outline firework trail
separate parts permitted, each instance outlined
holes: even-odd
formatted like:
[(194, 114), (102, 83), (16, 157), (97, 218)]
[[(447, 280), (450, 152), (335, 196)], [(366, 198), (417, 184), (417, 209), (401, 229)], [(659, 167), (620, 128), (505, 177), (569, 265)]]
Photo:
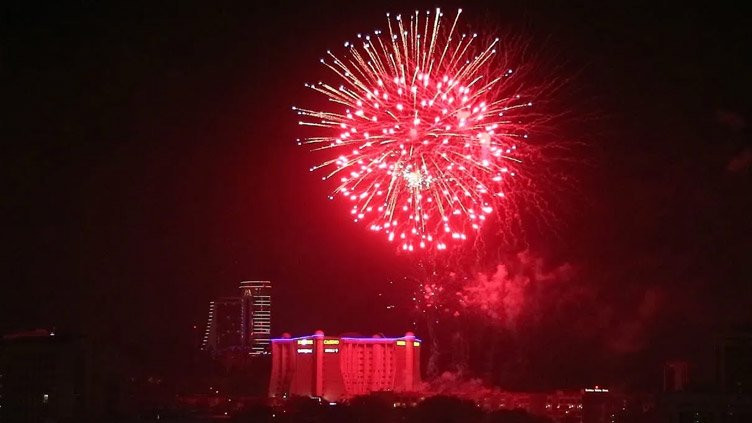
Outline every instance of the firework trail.
[(327, 159), (310, 169), (324, 172), (322, 179), (336, 182), (330, 200), (338, 196), (348, 202), (353, 219), (373, 231), (381, 233), (400, 250), (433, 253), (458, 246), (475, 233), (493, 216), (499, 219), (502, 232), (519, 220), (517, 201), (531, 186), (528, 162), (535, 156), (527, 139), (530, 126), (536, 118), (531, 110), (535, 89), (528, 88), (510, 63), (519, 55), (502, 44), (499, 38), (489, 39), (459, 30), (460, 9), (453, 18), (445, 18), (440, 9), (406, 16), (387, 14), (387, 30), (357, 35), (357, 42), (344, 42), (345, 53), (341, 58), (330, 51), (320, 62), (336, 76), (336, 82), (321, 82), (305, 85), (326, 97), (329, 105), (325, 111), (294, 107), (300, 118), (299, 124), (316, 133), (298, 142), (331, 154)]

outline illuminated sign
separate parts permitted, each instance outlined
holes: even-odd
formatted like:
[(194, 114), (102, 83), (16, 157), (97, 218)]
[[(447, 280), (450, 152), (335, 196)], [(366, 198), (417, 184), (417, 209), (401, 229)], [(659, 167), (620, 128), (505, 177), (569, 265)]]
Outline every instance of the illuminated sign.
[(397, 342), (396, 340), (396, 345), (399, 346), (404, 346), (406, 345), (406, 341), (402, 340), (398, 340)]
[(414, 341), (413, 344), (414, 346), (418, 347), (420, 346), (420, 342), (416, 341)]
[(309, 348), (298, 348), (297, 351), (298, 353), (303, 354), (309, 354), (313, 353), (313, 349)]
[(595, 387), (597, 388), (585, 388), (584, 391), (587, 392), (593, 392), (604, 393), (608, 393), (609, 391), (609, 390), (605, 388), (601, 388)]
[(324, 345), (338, 345), (340, 342), (340, 340), (336, 339), (325, 339), (323, 342)]
[(324, 351), (326, 353), (337, 353), (339, 351), (338, 348), (325, 348)]
[(313, 345), (313, 340), (311, 339), (301, 339), (297, 341), (298, 346), (299, 345)]

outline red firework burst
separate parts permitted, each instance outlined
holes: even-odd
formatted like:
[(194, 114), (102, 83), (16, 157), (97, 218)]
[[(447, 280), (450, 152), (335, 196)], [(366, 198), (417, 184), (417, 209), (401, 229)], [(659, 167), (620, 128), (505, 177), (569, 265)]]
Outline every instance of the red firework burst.
[(382, 233), (403, 250), (441, 251), (460, 244), (478, 230), (494, 211), (507, 217), (516, 215), (510, 195), (526, 176), (521, 174), (531, 103), (509, 62), (510, 51), (501, 52), (502, 44), (498, 38), (483, 43), (477, 34), (462, 33), (458, 30), (459, 10), (451, 22), (443, 23), (443, 13), (438, 9), (421, 17), (417, 12), (407, 18), (387, 15), (387, 32), (377, 31), (368, 35), (358, 35), (358, 43), (345, 42), (346, 53), (341, 60), (331, 52), (321, 62), (336, 75), (338, 81), (305, 85), (326, 96), (332, 105), (329, 110), (321, 111), (293, 107), (301, 117), (299, 124), (312, 127), (319, 132), (298, 142), (332, 152), (331, 158), (310, 169), (326, 170), (325, 180), (338, 181), (331, 199), (338, 195), (349, 202), (354, 221), (363, 223), (371, 230)]

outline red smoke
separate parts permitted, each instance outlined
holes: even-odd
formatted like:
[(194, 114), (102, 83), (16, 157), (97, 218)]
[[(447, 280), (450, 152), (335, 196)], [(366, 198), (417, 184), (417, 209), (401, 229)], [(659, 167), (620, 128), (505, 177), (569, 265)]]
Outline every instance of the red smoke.
[(510, 329), (514, 329), (520, 317), (537, 292), (547, 289), (548, 285), (569, 281), (573, 273), (572, 265), (564, 264), (549, 270), (545, 270), (543, 260), (539, 257), (534, 257), (528, 252), (517, 253), (509, 262), (498, 264), (492, 273), (478, 272), (458, 294), (460, 305), (472, 313), (479, 313), (486, 316), (496, 323)]

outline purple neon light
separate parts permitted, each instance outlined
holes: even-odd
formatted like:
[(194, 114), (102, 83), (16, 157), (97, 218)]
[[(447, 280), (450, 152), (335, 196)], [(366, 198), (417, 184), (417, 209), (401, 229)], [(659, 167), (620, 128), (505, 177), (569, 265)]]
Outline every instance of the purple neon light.
[[(398, 340), (407, 340), (407, 337), (384, 338), (360, 337), (331, 337), (328, 339), (338, 339), (343, 341), (368, 342), (380, 343), (387, 342), (394, 342)], [(304, 339), (308, 339), (318, 337), (323, 337), (320, 335), (308, 335), (292, 338), (272, 338), (271, 341), (274, 342), (290, 342), (299, 340)], [(423, 341), (415, 336), (412, 340), (419, 342)]]

